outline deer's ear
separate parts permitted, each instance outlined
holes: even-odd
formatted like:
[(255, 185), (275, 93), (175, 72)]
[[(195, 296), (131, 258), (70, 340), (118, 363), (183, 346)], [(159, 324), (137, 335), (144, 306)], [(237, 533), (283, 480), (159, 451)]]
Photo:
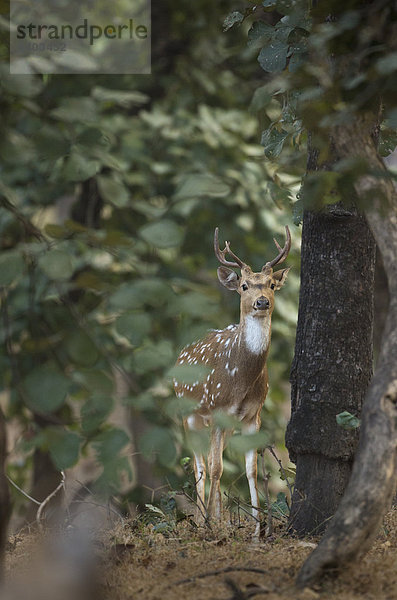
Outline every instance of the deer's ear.
[(279, 290), (284, 284), (287, 277), (289, 271), (291, 267), (286, 268), (273, 273), (272, 279), (275, 285), (275, 290)]
[(218, 278), (221, 284), (227, 288), (231, 290), (237, 290), (239, 286), (239, 277), (237, 273), (231, 269), (222, 266), (217, 269)]

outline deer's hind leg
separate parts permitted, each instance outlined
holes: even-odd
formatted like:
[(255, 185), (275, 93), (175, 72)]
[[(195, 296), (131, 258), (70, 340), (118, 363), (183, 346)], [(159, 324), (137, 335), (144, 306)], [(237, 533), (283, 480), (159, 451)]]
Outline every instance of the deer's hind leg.
[(210, 481), (210, 488), (208, 506), (208, 516), (211, 518), (221, 519), (221, 497), (220, 480), (223, 470), (223, 453), (225, 432), (218, 427), (214, 427), (211, 434), (210, 450), (208, 458), (208, 466)]
[[(197, 497), (196, 503), (197, 505), (195, 513), (195, 521), (199, 524), (203, 522), (206, 517), (205, 492), (206, 470), (206, 464), (204, 456), (202, 453), (193, 452), (194, 458), (193, 469), (194, 467), (195, 485)], [(203, 427), (202, 419), (197, 415), (191, 415), (186, 422), (186, 427), (188, 430), (195, 431), (202, 429)]]
[(195, 482), (197, 498), (197, 505), (195, 519), (197, 523), (202, 523), (206, 517), (205, 494), (206, 467), (204, 455), (200, 454), (194, 453), (194, 466)]

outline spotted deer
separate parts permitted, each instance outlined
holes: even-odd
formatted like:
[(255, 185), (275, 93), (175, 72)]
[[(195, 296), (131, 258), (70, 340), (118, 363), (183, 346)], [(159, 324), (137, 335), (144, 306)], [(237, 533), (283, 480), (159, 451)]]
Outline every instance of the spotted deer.
[[(220, 251), (217, 227), (214, 236), (214, 251), (221, 265), (217, 270), (219, 282), (230, 290), (236, 291), (240, 296), (240, 322), (219, 330), (211, 330), (205, 338), (183, 349), (178, 358), (177, 365), (205, 365), (209, 371), (205, 380), (196, 382), (191, 385), (174, 382), (175, 391), (178, 397), (188, 397), (198, 402), (197, 408), (183, 423), (188, 430), (199, 430), (208, 426), (212, 428), (208, 464), (210, 487), (207, 511), (209, 518), (221, 518), (221, 501), (220, 480), (223, 469), (223, 452), (226, 432), (212, 424), (212, 411), (221, 410), (241, 420), (243, 434), (258, 432), (260, 425), (260, 413), (268, 391), (268, 377), (266, 363), (270, 345), (272, 312), (274, 308), (274, 292), (282, 287), (286, 279), (289, 268), (273, 272), (273, 267), (286, 259), (291, 245), (290, 229), (286, 226), (286, 241), (283, 248), (273, 239), (279, 252), (275, 258), (264, 265), (258, 274), (232, 252), (228, 241), (224, 250)], [(251, 450), (245, 454), (246, 474), (249, 485), (253, 516), (256, 521), (255, 537), (259, 537), (260, 525), (258, 516), (259, 500), (257, 481), (257, 450)], [(194, 469), (199, 508), (205, 506), (206, 463), (202, 454), (194, 454)], [(230, 255), (234, 260), (226, 261), (226, 255)], [(240, 277), (233, 269), (241, 269)]]

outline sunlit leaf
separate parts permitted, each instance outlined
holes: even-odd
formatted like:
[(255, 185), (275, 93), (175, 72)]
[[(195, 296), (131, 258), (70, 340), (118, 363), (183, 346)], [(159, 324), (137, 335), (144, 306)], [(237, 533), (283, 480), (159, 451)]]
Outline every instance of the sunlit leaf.
[(238, 24), (242, 22), (244, 18), (244, 15), (238, 11), (233, 11), (235, 12), (230, 13), (225, 19), (223, 23), (223, 31), (227, 31), (232, 28), (235, 24)]
[(145, 241), (154, 246), (160, 248), (168, 248), (177, 246), (182, 242), (183, 236), (183, 231), (175, 222), (167, 219), (151, 223), (150, 223), (140, 229), (140, 235)]
[(111, 203), (118, 207), (123, 207), (127, 206), (130, 198), (130, 195), (127, 189), (123, 183), (113, 177), (105, 176), (100, 176), (97, 178), (98, 186), (101, 195), (106, 201)]
[(213, 197), (223, 197), (230, 193), (230, 186), (220, 179), (210, 174), (191, 174), (193, 175), (188, 175), (182, 179), (180, 184), (177, 189), (175, 196), (176, 199), (195, 198), (202, 196)]
[(56, 281), (69, 279), (72, 275), (74, 271), (74, 268), (72, 260), (69, 254), (64, 251), (55, 249), (49, 251), (41, 257), (39, 259), (38, 264), (45, 274), (51, 279)]
[(336, 415), (336, 421), (338, 425), (344, 429), (349, 430), (356, 429), (360, 427), (360, 419), (347, 411), (344, 411)]
[(229, 442), (230, 448), (236, 452), (240, 453), (244, 453), (250, 450), (254, 449), (259, 448), (268, 444), (268, 438), (265, 432), (261, 431), (256, 433), (250, 434), (240, 434), (232, 436)]

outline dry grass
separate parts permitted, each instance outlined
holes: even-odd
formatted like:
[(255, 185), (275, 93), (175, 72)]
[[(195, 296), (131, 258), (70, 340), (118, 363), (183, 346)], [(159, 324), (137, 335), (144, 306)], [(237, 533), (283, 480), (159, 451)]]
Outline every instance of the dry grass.
[[(346, 569), (339, 578), (328, 576), (315, 587), (298, 592), (294, 588), (294, 580), (301, 565), (312, 549), (315, 539), (302, 541), (288, 537), (280, 526), (272, 539), (253, 545), (250, 540), (250, 526), (234, 529), (224, 523), (211, 532), (203, 528), (196, 528), (186, 521), (173, 528), (165, 534), (155, 532), (152, 525), (144, 525), (136, 521), (117, 525), (113, 530), (102, 533), (95, 543), (100, 564), (99, 573), (100, 582), (104, 597), (112, 600), (182, 600), (189, 597), (198, 600), (238, 600), (263, 597), (269, 600), (297, 600), (328, 599), (349, 600), (364, 598), (370, 600), (395, 600), (397, 596), (397, 510), (393, 510), (386, 516), (384, 524), (371, 551), (358, 563)], [(22, 570), (34, 551), (36, 537), (32, 534), (20, 534), (12, 539), (7, 553), (6, 568), (8, 575)]]

